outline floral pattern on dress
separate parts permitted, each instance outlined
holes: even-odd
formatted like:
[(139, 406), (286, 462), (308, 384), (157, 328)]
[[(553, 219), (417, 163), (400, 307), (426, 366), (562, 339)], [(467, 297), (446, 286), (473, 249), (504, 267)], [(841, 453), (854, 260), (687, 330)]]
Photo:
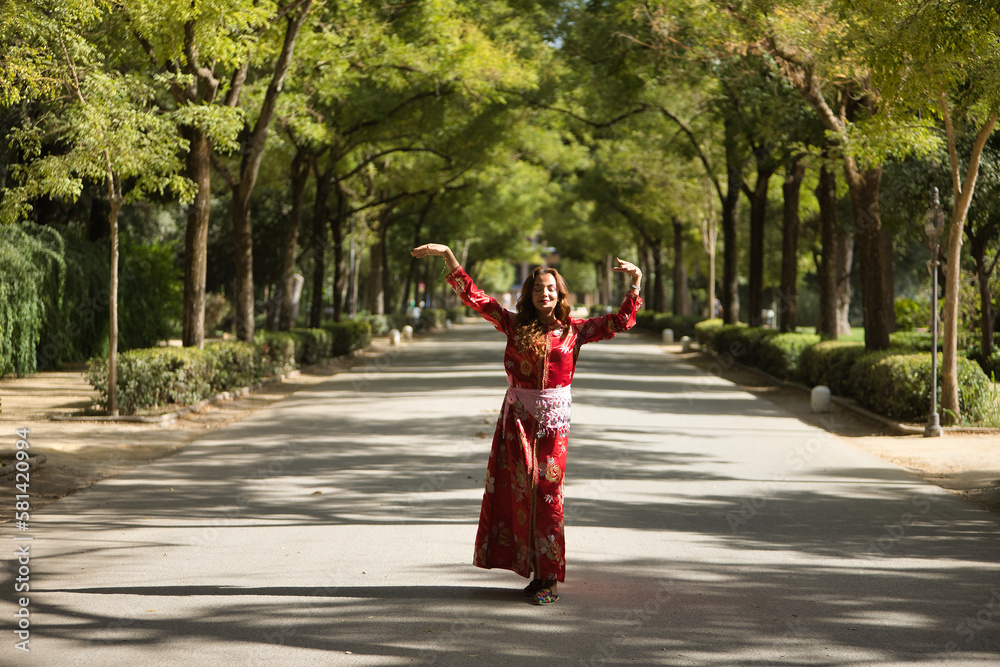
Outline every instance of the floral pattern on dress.
[[(564, 581), (565, 568), (564, 512), (563, 501), (568, 438), (565, 434), (539, 434), (532, 412), (516, 400), (509, 408), (501, 410), (492, 442), (476, 541), (474, 562), (477, 567), (509, 569), (523, 576)], [(618, 312), (590, 319), (570, 318), (566, 331), (552, 332), (540, 358), (537, 354), (527, 355), (518, 350), (515, 339), (517, 324), (514, 315), (477, 287), (461, 266), (446, 278), (465, 305), (473, 309), (508, 338), (503, 363), (511, 386), (529, 389), (545, 389), (570, 386), (582, 345), (608, 339), (634, 325), (636, 313), (643, 301), (631, 289)]]

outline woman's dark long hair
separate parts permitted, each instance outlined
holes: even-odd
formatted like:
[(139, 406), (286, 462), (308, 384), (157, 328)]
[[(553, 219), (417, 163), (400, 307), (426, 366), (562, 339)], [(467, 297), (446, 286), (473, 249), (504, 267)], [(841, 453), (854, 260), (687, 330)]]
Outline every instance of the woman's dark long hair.
[(558, 271), (552, 268), (536, 267), (524, 281), (516, 306), (516, 320), (518, 324), (517, 343), (520, 350), (524, 352), (530, 349), (540, 349), (545, 343), (547, 332), (547, 328), (543, 326), (539, 320), (539, 314), (533, 302), (532, 297), (535, 284), (541, 275), (546, 274), (552, 275), (555, 279), (557, 295), (557, 302), (554, 312), (556, 319), (563, 324), (563, 337), (568, 334), (569, 317), (571, 309), (568, 299), (568, 289), (565, 281)]

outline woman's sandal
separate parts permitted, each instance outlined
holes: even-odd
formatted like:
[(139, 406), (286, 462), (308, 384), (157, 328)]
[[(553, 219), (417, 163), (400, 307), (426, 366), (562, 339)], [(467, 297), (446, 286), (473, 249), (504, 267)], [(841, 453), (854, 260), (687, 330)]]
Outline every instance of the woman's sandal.
[(533, 604), (538, 605), (547, 605), (555, 603), (559, 599), (559, 595), (553, 592), (547, 585), (538, 590), (533, 599)]
[(534, 579), (524, 588), (522, 589), (522, 593), (526, 596), (534, 596), (543, 586), (545, 582), (541, 579)]

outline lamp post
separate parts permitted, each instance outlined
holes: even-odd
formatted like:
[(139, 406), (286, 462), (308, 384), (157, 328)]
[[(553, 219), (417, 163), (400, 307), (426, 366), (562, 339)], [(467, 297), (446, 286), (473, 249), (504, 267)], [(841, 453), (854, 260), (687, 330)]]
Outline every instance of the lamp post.
[(943, 434), (940, 424), (939, 414), (937, 408), (938, 306), (938, 278), (940, 241), (944, 227), (944, 215), (940, 204), (938, 188), (932, 186), (932, 204), (925, 215), (924, 228), (931, 254), (931, 258), (927, 263), (932, 279), (932, 300), (931, 304), (932, 312), (931, 388), (930, 411), (929, 418), (924, 430), (924, 437), (939, 437)]

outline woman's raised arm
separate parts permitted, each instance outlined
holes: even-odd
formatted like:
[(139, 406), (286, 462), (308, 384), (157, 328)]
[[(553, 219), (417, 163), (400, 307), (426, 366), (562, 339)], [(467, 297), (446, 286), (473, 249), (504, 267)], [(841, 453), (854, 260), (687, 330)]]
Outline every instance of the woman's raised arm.
[(460, 266), (458, 262), (450, 248), (446, 245), (441, 244), (429, 243), (414, 248), (411, 252), (411, 256), (419, 258), (434, 255), (443, 256), (449, 273)]
[(415, 248), (411, 251), (411, 255), (418, 258), (436, 255), (443, 257), (447, 266), (448, 272), (447, 281), (455, 291), (464, 305), (474, 310), (501, 332), (507, 333), (512, 330), (513, 324), (512, 314), (507, 311), (494, 299), (478, 288), (461, 267), (449, 247), (445, 245), (430, 243)]

